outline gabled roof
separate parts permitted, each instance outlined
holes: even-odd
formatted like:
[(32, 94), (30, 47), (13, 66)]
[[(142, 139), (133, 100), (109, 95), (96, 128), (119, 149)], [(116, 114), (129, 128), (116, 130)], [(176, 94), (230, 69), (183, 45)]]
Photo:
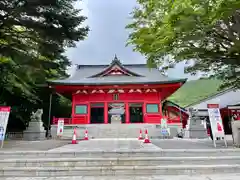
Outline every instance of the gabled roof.
[[(118, 60), (116, 56), (115, 57), (110, 65), (78, 65), (76, 72), (73, 76), (66, 79), (50, 81), (49, 84), (70, 85), (100, 85), (135, 84), (168, 84), (177, 83), (182, 82), (180, 83), (185, 83), (187, 79), (177, 79), (169, 78), (161, 73), (157, 68), (153, 68), (149, 69), (146, 64), (123, 64)], [(115, 68), (124, 73), (120, 74), (114, 75), (110, 75), (109, 72), (114, 68)]]
[(120, 72), (121, 75), (130, 76), (135, 76), (140, 77), (143, 75), (140, 75), (126, 68), (122, 64), (118, 59), (116, 55), (115, 56), (111, 64), (106, 68), (102, 71), (94, 75), (90, 76), (92, 78), (97, 77), (101, 77), (109, 75), (111, 75), (111, 72), (113, 71), (117, 72), (116, 71)]

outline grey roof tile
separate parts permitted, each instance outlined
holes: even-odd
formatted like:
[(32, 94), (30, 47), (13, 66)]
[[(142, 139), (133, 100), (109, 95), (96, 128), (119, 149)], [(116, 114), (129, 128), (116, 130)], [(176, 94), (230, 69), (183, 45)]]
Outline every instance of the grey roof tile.
[(141, 75), (141, 77), (128, 76), (120, 75), (113, 76), (95, 77), (89, 77), (99, 73), (108, 67), (110, 65), (79, 65), (74, 75), (73, 76), (66, 79), (50, 81), (49, 83), (51, 84), (55, 84), (84, 85), (101, 85), (122, 84), (162, 84), (182, 82), (184, 83), (187, 79), (177, 79), (169, 78), (166, 76), (161, 74), (159, 70), (155, 68), (150, 69), (144, 64), (130, 64), (126, 65), (123, 65), (123, 67), (137, 74)]

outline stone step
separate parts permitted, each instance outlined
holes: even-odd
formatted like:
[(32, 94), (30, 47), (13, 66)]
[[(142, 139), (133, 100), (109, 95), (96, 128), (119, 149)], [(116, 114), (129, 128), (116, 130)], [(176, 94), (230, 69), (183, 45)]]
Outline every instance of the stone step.
[[(83, 125), (69, 126), (65, 128), (64, 129), (63, 135), (64, 139), (71, 139), (73, 134), (73, 128), (77, 126), (77, 133), (80, 137), (84, 136), (84, 133), (85, 129), (88, 129), (88, 134), (90, 138), (111, 138), (109, 137), (116, 138), (121, 138), (125, 137), (132, 138), (137, 138), (139, 134), (140, 129), (144, 130), (146, 127), (148, 130), (148, 134), (150, 138), (154, 138), (158, 137), (161, 133), (161, 130), (159, 125), (153, 124), (106, 124), (99, 124), (97, 125), (91, 124), (87, 125)], [(179, 128), (178, 125), (172, 125), (174, 126), (169, 126), (171, 133), (171, 137), (175, 137), (177, 134)], [(57, 131), (56, 126), (52, 126), (52, 136), (55, 137)]]
[(198, 157), (202, 156), (206, 157), (207, 156), (212, 156), (216, 157), (223, 156), (239, 156), (240, 154), (240, 149), (186, 149), (175, 149), (153, 150), (147, 150), (141, 149), (137, 150), (131, 150), (133, 151), (127, 150), (109, 151), (95, 150), (96, 151), (83, 150), (79, 152), (74, 152), (74, 150), (66, 152), (54, 151), (55, 150), (49, 151), (0, 151), (0, 159), (25, 158), (58, 158), (62, 157), (64, 158), (87, 157), (148, 157), (182, 157), (180, 156), (189, 157), (193, 157), (197, 155)]
[(124, 176), (133, 175), (139, 175), (137, 176), (146, 175), (144, 176), (151, 175), (195, 175), (202, 174), (207, 175), (205, 174), (234, 173), (240, 173), (240, 165), (232, 165), (224, 164), (222, 165), (184, 165), (178, 166), (180, 165), (148, 166), (112, 166), (111, 168), (107, 167), (78, 167), (74, 168), (68, 167), (7, 167), (1, 168), (0, 177), (39, 177), (74, 176), (117, 176), (126, 175)]
[(42, 159), (44, 158), (38, 159), (10, 159), (0, 160), (0, 168), (9, 167), (69, 167), (73, 168), (80, 167), (108, 167), (127, 166), (131, 167), (132, 166), (140, 166), (157, 165), (155, 166), (162, 165), (160, 166), (167, 165), (187, 165), (185, 164), (194, 165), (212, 165), (216, 164), (240, 165), (240, 156), (221, 156), (219, 157), (144, 157), (122, 158), (54, 158)]
[(208, 174), (206, 175), (199, 175), (195, 176), (187, 175), (176, 175), (178, 176), (170, 175), (161, 175), (157, 176), (153, 175), (145, 176), (127, 176), (123, 175), (119, 176), (70, 176), (50, 177), (10, 177), (0, 178), (0, 180), (97, 180), (95, 179), (100, 180), (228, 180), (239, 180), (240, 174), (214, 174), (210, 175)]

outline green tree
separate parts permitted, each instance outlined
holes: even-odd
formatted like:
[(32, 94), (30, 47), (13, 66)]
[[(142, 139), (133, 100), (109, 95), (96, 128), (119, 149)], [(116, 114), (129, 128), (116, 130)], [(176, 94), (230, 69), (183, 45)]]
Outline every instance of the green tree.
[(173, 1), (169, 0), (138, 0), (139, 6), (132, 11), (133, 22), (126, 27), (132, 30), (128, 43), (135, 45), (135, 50), (140, 52), (147, 57), (149, 65), (156, 64), (163, 67), (163, 71), (180, 62), (191, 62), (186, 69), (186, 72), (194, 74), (200, 71), (207, 74), (211, 73), (217, 76), (223, 80), (222, 88), (227, 87), (240, 87), (239, 71), (240, 59), (240, 0), (177, 0)]
[(46, 109), (47, 103), (42, 101), (50, 95), (43, 93), (46, 89), (42, 85), (46, 84), (46, 80), (67, 76), (66, 69), (70, 64), (69, 60), (64, 54), (67, 47), (75, 47), (75, 42), (83, 40), (87, 36), (88, 28), (82, 25), (86, 17), (80, 15), (80, 10), (74, 7), (76, 0), (0, 0), (0, 76), (0, 104), (4, 105), (8, 105), (12, 107), (11, 117), (10, 120), (14, 120), (14, 124), (19, 119), (24, 125), (29, 119), (30, 113), (37, 108), (42, 108)]

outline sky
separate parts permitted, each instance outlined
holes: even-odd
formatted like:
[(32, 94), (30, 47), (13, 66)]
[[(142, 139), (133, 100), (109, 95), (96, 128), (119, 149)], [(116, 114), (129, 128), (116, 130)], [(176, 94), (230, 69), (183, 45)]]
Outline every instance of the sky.
[[(130, 31), (124, 28), (131, 20), (130, 14), (133, 9), (136, 5), (136, 0), (84, 0), (76, 4), (76, 8), (82, 9), (82, 14), (88, 18), (84, 23), (90, 27), (90, 31), (87, 38), (83, 41), (77, 43), (77, 47), (68, 49), (67, 54), (73, 65), (78, 64), (106, 64), (110, 63), (116, 54), (122, 63), (130, 64), (141, 63), (146, 63), (144, 56), (137, 52), (134, 52), (131, 46), (126, 46), (127, 39)], [(181, 78), (185, 78), (196, 79), (196, 77), (192, 77), (189, 75), (184, 74), (184, 64), (180, 62), (174, 69), (168, 70), (167, 75), (170, 77)], [(73, 66), (68, 70), (71, 75), (74, 71), (75, 67)]]

